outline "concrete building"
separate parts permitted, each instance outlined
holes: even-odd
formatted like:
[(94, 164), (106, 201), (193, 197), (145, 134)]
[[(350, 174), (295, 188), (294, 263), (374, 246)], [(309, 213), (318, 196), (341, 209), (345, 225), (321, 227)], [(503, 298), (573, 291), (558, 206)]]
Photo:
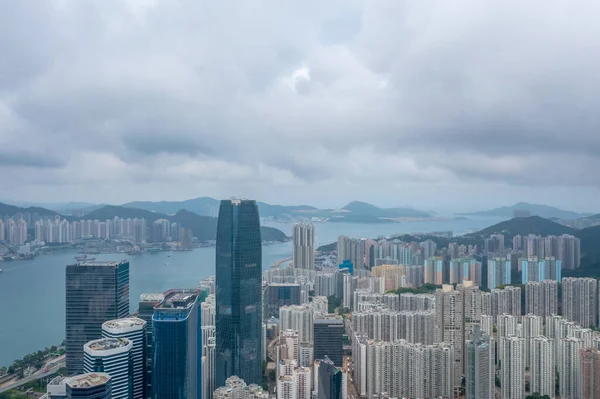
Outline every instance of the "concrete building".
[(308, 304), (297, 306), (285, 306), (280, 308), (279, 313), (280, 330), (293, 330), (298, 331), (299, 339), (300, 342), (313, 342), (314, 318), (314, 311), (312, 306)]
[(272, 283), (267, 285), (267, 313), (264, 317), (278, 317), (280, 308), (284, 306), (297, 305), (301, 305), (301, 288), (299, 283)]
[(444, 284), (444, 261), (442, 257), (432, 257), (424, 260), (424, 284), (431, 284), (440, 285)]
[(536, 257), (530, 257), (521, 259), (522, 284), (526, 284), (527, 282), (536, 281), (551, 280), (560, 281), (562, 276), (561, 272), (562, 268), (562, 264), (561, 261), (553, 257), (540, 258)]
[(356, 274), (358, 270), (364, 269), (365, 261), (365, 249), (366, 241), (361, 239), (352, 238), (344, 236), (338, 236), (337, 255), (337, 263), (340, 264), (345, 260), (349, 260), (353, 264), (355, 273)]
[(88, 342), (102, 337), (102, 325), (104, 321), (129, 317), (129, 261), (112, 261), (110, 262), (83, 262), (66, 266), (66, 355), (67, 375), (80, 374), (83, 370), (84, 345)]
[(533, 314), (544, 317), (554, 314), (558, 314), (558, 282), (553, 280), (545, 280), (540, 282), (528, 282), (525, 287), (525, 312), (528, 314)]
[(507, 285), (511, 283), (511, 261), (504, 258), (494, 258), (488, 260), (488, 288), (491, 289), (496, 288), (502, 285)]
[[(105, 322), (102, 326), (102, 334), (103, 338), (125, 338), (132, 342), (131, 355), (131, 399), (144, 399), (147, 397), (145, 392), (146, 364), (146, 322), (139, 318), (134, 317), (130, 318), (118, 319)], [(113, 390), (116, 390), (116, 377), (111, 374), (114, 378), (113, 383)]]
[(568, 320), (573, 321), (584, 327), (593, 327), (597, 326), (598, 314), (598, 283), (596, 279), (592, 278), (562, 278), (562, 313)]
[(466, 362), (465, 383), (465, 399), (494, 399), (495, 376), (493, 339), (479, 328), (479, 326), (473, 326), (470, 332), (469, 338), (465, 344), (466, 349), (465, 364)]
[(231, 376), (226, 381), (225, 385), (216, 389), (213, 395), (213, 399), (269, 399), (268, 392), (264, 392), (262, 388), (258, 385), (254, 384), (247, 385), (243, 380), (236, 376)]
[[(502, 314), (497, 317), (497, 338), (498, 340), (497, 345), (498, 347), (497, 352), (497, 356), (498, 362), (503, 364), (504, 358), (503, 360), (504, 353), (505, 355), (504, 346), (506, 341), (502, 339), (512, 336), (519, 336), (518, 327), (518, 318), (514, 316), (507, 314)], [(525, 348), (522, 349), (523, 362), (524, 362)]]
[(465, 320), (464, 315), (464, 297), (461, 292), (450, 285), (443, 285), (442, 289), (436, 290), (435, 295), (436, 311), (435, 342), (442, 342), (449, 343), (453, 348), (453, 353), (455, 357), (455, 365), (453, 369), (455, 372), (455, 384), (459, 384), (461, 378), (463, 367), (464, 331)]
[(574, 337), (561, 338), (558, 343), (559, 353), (557, 367), (559, 378), (559, 391), (562, 399), (578, 399), (582, 398), (583, 389), (582, 385), (581, 360), (581, 354), (580, 350), (585, 346), (582, 340)]
[(530, 364), (530, 372), (531, 376), (530, 387), (530, 392), (534, 393), (536, 392), (542, 395), (547, 395), (553, 399), (555, 396), (555, 373), (556, 367), (555, 344), (553, 340), (541, 335), (531, 339), (530, 352), (531, 359)]
[(544, 334), (543, 325), (543, 319), (541, 316), (530, 314), (521, 317), (521, 328), (520, 335), (525, 341), (525, 368), (531, 368), (531, 350), (532, 340), (536, 337)]
[(509, 314), (518, 317), (522, 315), (521, 308), (521, 287), (508, 286), (503, 289), (491, 289), (491, 302), (492, 314), (496, 319), (498, 315)]
[(112, 399), (112, 377), (107, 373), (94, 372), (75, 376), (74, 376), (66, 380), (66, 397), (69, 399)]
[(107, 373), (111, 376), (112, 386), (112, 399), (129, 399), (131, 394), (131, 389), (130, 382), (132, 375), (131, 376), (132, 350), (133, 344), (128, 338), (102, 338), (102, 339), (90, 341), (84, 345), (84, 362), (83, 366), (86, 373), (101, 372)]
[(294, 268), (312, 270), (314, 270), (314, 254), (315, 250), (314, 245), (314, 239), (315, 235), (314, 231), (314, 227), (312, 223), (296, 223), (293, 228), (293, 262)]
[(580, 350), (581, 367), (580, 365), (582, 391), (581, 394), (582, 399), (600, 399), (600, 348), (586, 348)]
[(524, 349), (525, 343), (524, 339), (516, 336), (510, 336), (506, 337), (501, 337), (502, 347), (501, 385), (502, 399), (525, 399), (525, 377), (524, 354)]

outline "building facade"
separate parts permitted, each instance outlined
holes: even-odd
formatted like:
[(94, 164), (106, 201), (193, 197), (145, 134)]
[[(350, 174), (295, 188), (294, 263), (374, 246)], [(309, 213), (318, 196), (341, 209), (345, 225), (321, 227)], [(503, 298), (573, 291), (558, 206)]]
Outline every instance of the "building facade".
[(112, 393), (112, 399), (130, 399), (131, 395), (132, 365), (132, 352), (133, 344), (128, 338), (102, 338), (102, 339), (90, 341), (84, 345), (84, 369), (85, 373), (103, 372), (111, 375)]
[(314, 227), (312, 223), (296, 223), (293, 228), (293, 262), (294, 268), (303, 269), (314, 270)]
[(118, 262), (84, 262), (66, 266), (66, 357), (67, 375), (73, 375), (80, 374), (83, 370), (83, 346), (88, 342), (102, 337), (102, 325), (106, 320), (129, 317), (129, 262), (125, 261)]
[(88, 373), (70, 377), (66, 382), (66, 397), (69, 399), (112, 399), (112, 377), (106, 373)]

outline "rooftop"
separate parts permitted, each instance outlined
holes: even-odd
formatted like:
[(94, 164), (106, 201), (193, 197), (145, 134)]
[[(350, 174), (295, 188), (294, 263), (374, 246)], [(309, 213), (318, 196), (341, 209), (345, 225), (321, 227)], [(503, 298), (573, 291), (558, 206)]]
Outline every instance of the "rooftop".
[(87, 261), (78, 262), (71, 266), (85, 266), (104, 267), (115, 267), (129, 262), (125, 260), (121, 261)]
[(162, 302), (164, 299), (164, 294), (160, 293), (145, 293), (140, 295), (140, 302)]
[(108, 322), (103, 323), (103, 328), (106, 328), (114, 330), (126, 330), (131, 329), (137, 327), (142, 327), (146, 325), (146, 321), (136, 317), (131, 317), (129, 318), (125, 318), (107, 321)]
[(159, 304), (156, 308), (165, 309), (185, 309), (191, 307), (196, 299), (198, 294), (198, 290), (189, 290), (183, 289), (181, 290), (172, 290), (166, 293), (164, 301)]
[(103, 351), (126, 347), (131, 344), (131, 340), (124, 338), (101, 338), (103, 339), (94, 340), (89, 342), (85, 344), (85, 348), (89, 348), (92, 351)]
[(105, 373), (88, 373), (86, 374), (78, 375), (71, 378), (67, 380), (67, 384), (73, 388), (85, 388), (102, 385), (109, 381), (111, 377)]

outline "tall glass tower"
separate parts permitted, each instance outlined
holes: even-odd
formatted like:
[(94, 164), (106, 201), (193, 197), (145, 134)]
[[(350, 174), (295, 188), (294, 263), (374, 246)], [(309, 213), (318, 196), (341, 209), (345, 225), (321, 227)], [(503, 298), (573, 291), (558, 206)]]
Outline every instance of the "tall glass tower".
[(221, 200), (218, 219), (216, 253), (216, 361), (215, 374), (217, 387), (224, 386), (227, 378), (236, 375), (249, 384), (260, 384), (262, 380), (261, 362), (262, 358), (262, 253), (259, 212), (255, 200)]
[(66, 359), (67, 375), (80, 374), (83, 370), (84, 345), (88, 342), (102, 337), (102, 325), (105, 321), (129, 317), (129, 261), (112, 261), (108, 262), (84, 262), (66, 266), (66, 346), (67, 352)]

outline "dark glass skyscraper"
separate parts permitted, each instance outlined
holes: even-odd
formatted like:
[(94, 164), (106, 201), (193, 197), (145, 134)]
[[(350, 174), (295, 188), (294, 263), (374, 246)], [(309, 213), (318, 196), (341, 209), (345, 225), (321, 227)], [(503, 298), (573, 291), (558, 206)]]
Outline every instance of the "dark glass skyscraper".
[(83, 369), (84, 344), (92, 340), (102, 338), (102, 325), (105, 321), (129, 317), (129, 261), (112, 261), (110, 262), (85, 262), (66, 266), (66, 363), (68, 375), (80, 374)]
[(247, 200), (222, 200), (220, 206), (217, 231), (216, 260), (216, 387), (224, 386), (226, 378), (236, 375), (249, 384), (261, 384), (262, 335), (262, 253), (259, 212), (255, 201)]
[(152, 320), (153, 330), (152, 399), (200, 399), (202, 390), (201, 348), (201, 316), (199, 299), (197, 290), (169, 290), (165, 295), (165, 300), (155, 307)]
[(326, 357), (332, 361), (336, 366), (341, 367), (343, 360), (343, 344), (344, 324), (341, 316), (329, 315), (325, 315), (314, 319), (314, 359), (323, 359)]
[(339, 368), (335, 366), (334, 362), (327, 357), (321, 360), (318, 369), (318, 376), (317, 399), (343, 399), (343, 373)]

